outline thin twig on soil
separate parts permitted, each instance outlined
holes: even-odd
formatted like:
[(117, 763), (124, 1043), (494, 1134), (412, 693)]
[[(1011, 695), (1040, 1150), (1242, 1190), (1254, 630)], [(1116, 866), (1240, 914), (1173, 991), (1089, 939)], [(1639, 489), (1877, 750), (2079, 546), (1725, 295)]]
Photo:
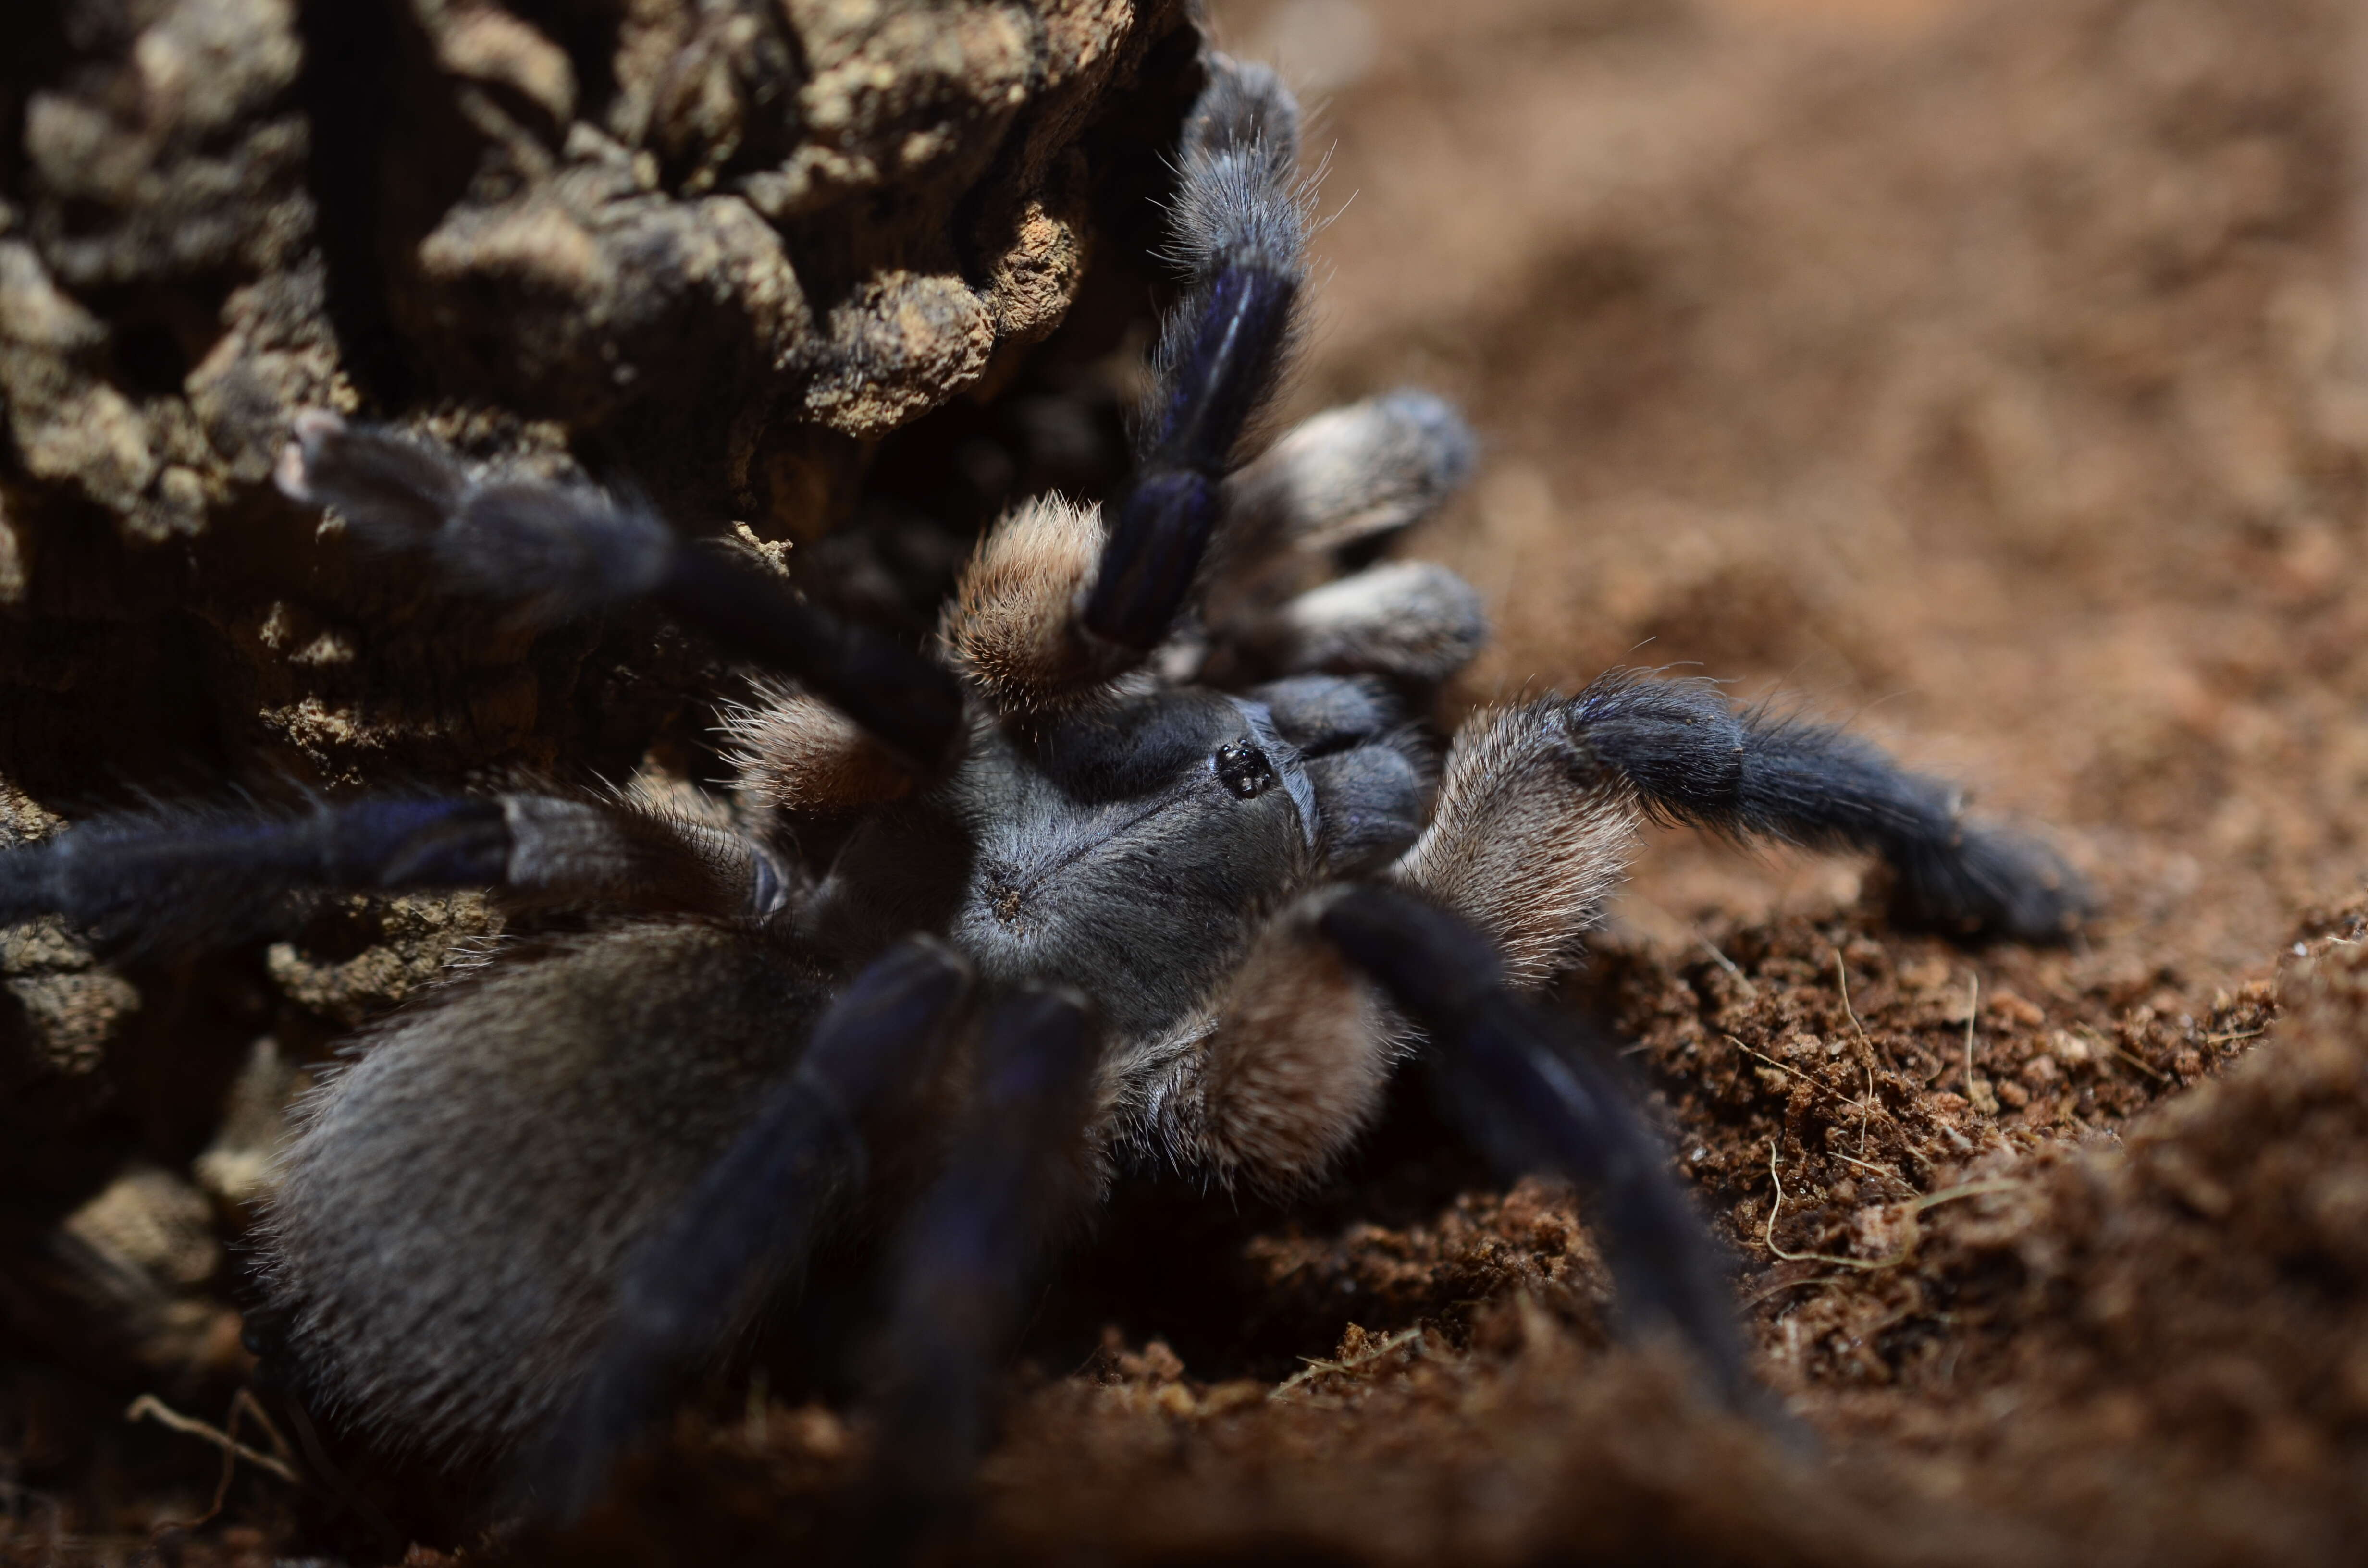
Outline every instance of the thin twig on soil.
[[(125, 1412), (126, 1420), (152, 1419), (175, 1431), (199, 1437), (219, 1448), (225, 1456), (224, 1480), (218, 1491), (215, 1506), (199, 1522), (211, 1518), (220, 1508), (222, 1496), (226, 1494), (230, 1463), (240, 1458), (291, 1484), (301, 1484), (301, 1476), (287, 1460), (261, 1451), (241, 1442), (229, 1432), (174, 1411), (153, 1394), (143, 1394), (135, 1399)], [(242, 1413), (242, 1402), (252, 1406), (253, 1400), (244, 1390), (233, 1403), (230, 1418), (233, 1427)], [(278, 1444), (278, 1436), (265, 1420), (261, 1423)], [(261, 1419), (259, 1406), (254, 1412)]]
[(1849, 1155), (1842, 1154), (1836, 1151), (1827, 1150), (1826, 1156), (1859, 1166), (1879, 1176), (1896, 1180), (1905, 1180), (1903, 1176), (1894, 1170)]
[(1302, 1357), (1307, 1364), (1304, 1369), (1278, 1385), (1268, 1396), (1269, 1401), (1280, 1401), (1290, 1391), (1323, 1374), (1347, 1372), (1373, 1362), (1410, 1343), (1418, 1342), (1424, 1331), (1418, 1326), (1394, 1335), (1360, 1355), (1346, 1360), (1333, 1360)]
[[(1723, 1036), (1744, 1052), (1771, 1068), (1798, 1079), (1805, 1085), (1832, 1099), (1839, 1104), (1854, 1110), (1862, 1108), (1860, 1102), (1853, 1101), (1804, 1073), (1753, 1049), (1730, 1032)], [(1886, 1108), (1884, 1112), (1887, 1119), (1892, 1119)]]
[(270, 1442), (274, 1452), (279, 1460), (292, 1467), (298, 1459), (292, 1445), (279, 1431), (250, 1388), (243, 1386), (233, 1397), (233, 1417), (241, 1408), (255, 1421)]
[(1703, 935), (1697, 932), (1697, 940), (1713, 960), (1740, 984), (1748, 999), (1757, 1000), (1759, 994), (1758, 987), (1739, 967)]
[(1861, 1045), (1872, 1051), (1872, 1045), (1862, 1024), (1855, 1012), (1849, 988), (1845, 962), (1838, 947), (1832, 949), (1836, 966), (1839, 987), (1846, 1014)]
[(2117, 1043), (2109, 1040), (2091, 1027), (2082, 1024), (2074, 1026), (2076, 1031), (2158, 1082), (2170, 1082), (2169, 1075)]
[(1975, 1098), (1974, 1041), (1978, 1015), (1979, 980), (1977, 972), (1969, 975), (1969, 1007), (1964, 1045), (1965, 1097), (1970, 1104)]
[(1866, 1075), (1866, 1086), (1862, 1102), (1859, 1142), (1859, 1153), (1861, 1157), (1865, 1152), (1866, 1139), (1874, 1096), (1874, 1083), (1871, 1062), (1861, 1061), (1861, 1066)]
[(1833, 950), (1840, 995), (1848, 1017), (1856, 1034), (1861, 1050), (1861, 1065), (1867, 1075), (1865, 1101), (1861, 1108), (1859, 1151), (1862, 1157), (1873, 1102), (1873, 1048), (1863, 1026), (1855, 1012), (1849, 990), (1845, 962), (1837, 946)]
[[(271, 1444), (280, 1461), (292, 1467), (295, 1454), (286, 1439), (279, 1431), (249, 1388), (242, 1387), (234, 1393), (224, 1426), (224, 1437), (235, 1439), (241, 1415), (251, 1415)], [(215, 1491), (204, 1514), (183, 1523), (183, 1528), (195, 1529), (218, 1517), (225, 1506), (240, 1451), (235, 1444), (225, 1448)]]
[(1792, 1290), (1806, 1286), (1819, 1286), (1835, 1284), (1848, 1278), (1847, 1273), (1804, 1277), (1769, 1287), (1749, 1298), (1746, 1306), (1755, 1306)]
[(1779, 1173), (1776, 1140), (1770, 1140), (1770, 1169), (1775, 1192), (1764, 1230), (1763, 1242), (1772, 1256), (1786, 1261), (1814, 1261), (1861, 1271), (1877, 1271), (1898, 1266), (1913, 1255), (1920, 1238), (1912, 1221), (1914, 1218), (1934, 1206), (1969, 1197), (2016, 1190), (2021, 1183), (2005, 1178), (1989, 1178), (1964, 1184), (1920, 1198), (1908, 1205), (1907, 1212), (1911, 1223), (1907, 1242), (1889, 1257), (1870, 1260), (1824, 1253), (1786, 1251), (1774, 1242), (1773, 1232), (1784, 1197)]

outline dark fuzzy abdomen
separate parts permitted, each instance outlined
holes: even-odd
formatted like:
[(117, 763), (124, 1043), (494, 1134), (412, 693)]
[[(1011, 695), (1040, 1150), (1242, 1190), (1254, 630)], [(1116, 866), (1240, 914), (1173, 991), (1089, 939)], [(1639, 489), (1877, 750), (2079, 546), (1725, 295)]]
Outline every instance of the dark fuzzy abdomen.
[(768, 939), (723, 925), (640, 925), (593, 937), (552, 958), (503, 970), (405, 1017), (319, 1094), (285, 1157), (285, 1176), (268, 1222), (267, 1276), (295, 1377), (324, 1413), (345, 1416), (387, 1445), (449, 1461), (508, 1447), (549, 1415), (580, 1378), (609, 1313), (623, 1259), (677, 1209), (686, 1191), (745, 1123), (764, 1086), (786, 1072), (827, 991), (821, 972)]

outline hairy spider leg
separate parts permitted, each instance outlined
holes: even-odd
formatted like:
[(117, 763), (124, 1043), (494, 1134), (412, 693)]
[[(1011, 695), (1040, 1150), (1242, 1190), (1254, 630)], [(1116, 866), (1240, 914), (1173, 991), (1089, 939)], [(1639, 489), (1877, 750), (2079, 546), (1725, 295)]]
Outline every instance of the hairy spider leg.
[(1212, 642), (1211, 675), (1222, 680), (1236, 669), (1271, 676), (1324, 671), (1380, 675), (1410, 686), (1437, 685), (1471, 661), (1487, 637), (1487, 619), (1480, 595), (1444, 565), (1423, 562), (1369, 562), (1388, 536), (1434, 511), (1466, 480), (1476, 460), (1477, 441), (1453, 407), (1428, 392), (1403, 389), (1316, 415), (1293, 428), (1226, 482), (1224, 521), (1213, 550), (1201, 614)]
[(1301, 593), (1236, 629), (1235, 634), (1244, 650), (1266, 668), (1283, 672), (1358, 671), (1389, 676), (1415, 685), (1439, 685), (1472, 661), (1486, 640), (1489, 623), (1479, 592), (1452, 570), (1434, 562), (1407, 561), (1381, 563)]
[(1406, 389), (1322, 413), (1291, 429), (1256, 461), (1235, 467), (1284, 375), (1305, 278), (1309, 187), (1297, 178), (1298, 108), (1272, 71), (1211, 55), (1209, 82), (1186, 124), (1170, 233), (1190, 278), (1184, 300), (1166, 317), (1136, 436), (1136, 473), (1110, 511), (1043, 495), (1018, 506), (996, 525), (966, 567), (941, 632), (951, 663), (1002, 710), (1027, 714), (1092, 699), (1169, 638), (1182, 608), (1198, 594), (1210, 631), (1260, 647), (1262, 668), (1233, 671), (1230, 650), (1214, 651), (1220, 679), (1340, 665), (1369, 646), (1386, 649), (1390, 674), (1433, 681), (1468, 659), (1486, 632), (1477, 597), (1441, 568), (1388, 568), (1365, 590), (1312, 603), (1299, 619), (1261, 626), (1338, 549), (1367, 545), (1426, 515), (1470, 474), (1478, 445), (1454, 408), (1432, 394)]
[(837, 708), (900, 760), (925, 776), (940, 771), (959, 755), (965, 733), (962, 688), (950, 670), (880, 632), (791, 596), (779, 582), (717, 551), (685, 549), (656, 597), (677, 620), (703, 631), (729, 654), (797, 679)]
[(708, 636), (728, 655), (796, 679), (824, 697), (908, 765), (928, 773), (957, 754), (963, 735), (962, 691), (950, 671), (884, 635), (803, 600), (775, 578), (723, 552), (682, 541), (655, 515), (589, 488), (515, 482), (472, 483), (453, 459), (384, 431), (351, 427), (333, 414), (312, 410), (300, 416), (277, 473), (280, 489), (297, 501), (336, 506), (371, 542), (427, 555), (454, 586), (516, 602), (530, 619), (553, 621), (638, 597), (652, 597), (679, 622)]
[(1247, 431), (1273, 397), (1292, 335), (1295, 309), (1304, 279), (1308, 212), (1297, 178), (1298, 114), (1288, 89), (1272, 71), (1215, 56), (1210, 62), (1211, 80), (1187, 122), (1173, 228), (1179, 252), (1191, 269), (1192, 286), (1165, 324), (1153, 365), (1155, 387), (1138, 438), (1138, 472), (1121, 500), (1082, 617), (1088, 631), (1108, 643), (1143, 654), (1162, 642), (1192, 587), (1221, 512), (1222, 487)]
[(625, 802), (512, 793), (492, 798), (390, 796), (289, 809), (260, 806), (164, 806), (85, 820), (45, 842), (0, 852), (0, 924), (56, 913), (110, 939), (149, 949), (222, 944), (265, 929), (279, 895), (302, 890), (393, 892), (442, 888), (487, 888), (520, 903), (603, 903), (643, 911), (735, 915), (769, 914), (788, 897), (788, 874), (765, 850), (728, 830)]
[(1478, 440), (1452, 403), (1420, 389), (1404, 388), (1315, 414), (1286, 432), (1268, 450), (1230, 476), (1224, 484), (1228, 542), (1243, 550), (1289, 548), (1311, 551), (1337, 550), (1365, 543), (1418, 522), (1468, 479), (1478, 460)]
[(2021, 940), (2061, 939), (2090, 907), (2090, 895), (2078, 876), (2043, 843), (1965, 819), (1961, 791), (1943, 781), (1904, 770), (1878, 747), (1842, 730), (1757, 709), (1737, 712), (1707, 680), (1651, 678), (1616, 671), (1598, 679), (1567, 706), (1570, 730), (1589, 755), (1630, 781), (1648, 811), (1734, 835), (1771, 837), (1816, 848), (1873, 850), (1896, 871), (1895, 915), (1903, 921), (1967, 936), (2001, 936)]
[(873, 1476), (876, 1527), (907, 1542), (943, 1521), (966, 1488), (988, 1435), (988, 1373), (1018, 1325), (1019, 1299), (1045, 1248), (1091, 1190), (1081, 1156), (1090, 1084), (1101, 1035), (1086, 1006), (1066, 992), (1024, 988), (1003, 995), (987, 1011), (980, 1033), (978, 1082), (964, 1125), (943, 1173), (918, 1203), (904, 1227), (895, 1251), (894, 1303), (882, 1345), (882, 1375), (869, 1401), (880, 1425)]
[(915, 937), (873, 961), (831, 1003), (791, 1074), (769, 1093), (747, 1127), (691, 1189), (673, 1221), (638, 1249), (620, 1285), (613, 1321), (583, 1383), (518, 1473), (538, 1509), (559, 1518), (575, 1518), (598, 1496), (615, 1454), (628, 1447), (652, 1416), (671, 1371), (722, 1342), (756, 1293), (801, 1267), (833, 1204), (864, 1187), (869, 1173), (864, 1122), (895, 1086), (928, 1077), (969, 982), (969, 967), (939, 942)]
[(1508, 986), (1495, 945), (1468, 924), (1421, 898), (1375, 884), (1345, 889), (1319, 915), (1318, 928), (1424, 1029), (1443, 1107), (1463, 1135), (1509, 1177), (1543, 1169), (1571, 1179), (1590, 1203), (1600, 1224), (1623, 1321), (1631, 1329), (1670, 1330), (1695, 1357), (1716, 1395), (1740, 1409), (1755, 1398), (1728, 1291), (1726, 1262), (1667, 1168), (1667, 1152), (1592, 1049)]
[[(1341, 551), (1367, 548), (1434, 511), (1470, 474), (1477, 441), (1451, 405), (1425, 392), (1402, 390), (1310, 416), (1224, 483), (1218, 528), (1202, 567), (1202, 615), (1216, 646), (1205, 677), (1228, 685), (1240, 653), (1251, 654), (1258, 674), (1354, 665), (1357, 656), (1377, 657), (1375, 670), (1412, 682), (1436, 681), (1471, 657), (1486, 635), (1479, 597), (1441, 567), (1383, 565), (1355, 574), (1340, 584), (1310, 589), (1309, 581), (1332, 576)], [(1105, 684), (1136, 655), (1080, 634), (1076, 608), (1088, 595), (1109, 542), (1099, 510), (1044, 495), (1019, 505), (997, 523), (966, 566), (944, 626), (944, 641), (955, 665), (1004, 707), (1025, 711), (1060, 705)]]
[(1278, 1195), (1304, 1189), (1328, 1171), (1377, 1115), (1390, 1074), (1406, 1055), (1407, 1031), (1342, 955), (1314, 928), (1322, 893), (1282, 911), (1254, 937), (1241, 963), (1199, 1010), (1163, 1038), (1137, 1042), (1106, 1064), (1113, 1143), (1139, 1164), (1185, 1172), (1228, 1191), (1246, 1186)]
[(112, 939), (162, 947), (247, 934), (265, 919), (279, 894), (294, 886), (385, 888), (494, 883), (502, 880), (511, 845), (499, 801), (396, 797), (315, 807), (302, 813), (224, 807), (160, 807), (81, 822), (49, 840), (0, 852), (0, 923), (12, 924), (53, 913)]

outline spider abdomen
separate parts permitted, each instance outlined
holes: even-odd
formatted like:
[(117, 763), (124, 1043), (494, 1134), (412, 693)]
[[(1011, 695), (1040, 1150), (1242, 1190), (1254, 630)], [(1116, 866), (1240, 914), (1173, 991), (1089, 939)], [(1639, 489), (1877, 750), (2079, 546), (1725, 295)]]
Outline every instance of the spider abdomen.
[(747, 1116), (752, 1100), (792, 1062), (828, 989), (824, 973), (767, 937), (723, 924), (639, 924), (582, 940), (552, 957), (497, 970), (404, 1017), (314, 1096), (283, 1159), (283, 1182), (268, 1220), (268, 1288), (287, 1318), (285, 1346), (296, 1379), (326, 1406), (398, 1448), (429, 1446), (445, 1460), (501, 1450), (547, 1421), (595, 1353), (625, 1259), (666, 1220)]

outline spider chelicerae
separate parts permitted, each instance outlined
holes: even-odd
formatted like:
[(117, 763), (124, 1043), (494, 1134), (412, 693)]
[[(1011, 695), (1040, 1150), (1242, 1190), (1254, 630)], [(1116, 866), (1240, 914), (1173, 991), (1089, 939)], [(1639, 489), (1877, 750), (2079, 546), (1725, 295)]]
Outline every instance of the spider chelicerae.
[(686, 1366), (715, 1353), (831, 1237), (872, 1236), (884, 1285), (871, 1392), (878, 1481), (897, 1497), (955, 1495), (980, 1446), (991, 1372), (1035, 1260), (1125, 1173), (1148, 1165), (1278, 1188), (1315, 1178), (1359, 1136), (1402, 1060), (1427, 1050), (1452, 1121), (1508, 1169), (1559, 1171), (1591, 1195), (1628, 1323), (1674, 1329), (1725, 1398), (1749, 1397), (1718, 1256), (1589, 1042), (1528, 995), (1574, 958), (1650, 817), (1881, 856), (1903, 917), (1962, 933), (2051, 938), (2077, 921), (2084, 895), (2044, 847), (1965, 819), (1957, 794), (1835, 729), (1736, 710), (1709, 682), (1615, 673), (1579, 692), (1479, 711), (1442, 747), (1419, 717), (1486, 634), (1477, 595), (1438, 565), (1394, 562), (1326, 574), (1434, 507), (1471, 468), (1474, 443), (1451, 408), (1407, 392), (1320, 414), (1239, 463), (1290, 355), (1309, 225), (1293, 101), (1274, 74), (1212, 55), (1179, 153), (1174, 240), (1190, 283), (1160, 337), (1133, 478), (1103, 513), (1048, 497), (1020, 506), (980, 543), (927, 653), (800, 599), (775, 577), (595, 490), (472, 476), (450, 454), (317, 413), (301, 416), (279, 483), (465, 590), (553, 620), (646, 596), (771, 683), (725, 718), (736, 752), (735, 804), (620, 792), (371, 797), (303, 809), (175, 808), (99, 818), (0, 858), (0, 918), (49, 913), (148, 940), (203, 940), (292, 890), (489, 889), (507, 901), (604, 911), (588, 932), (489, 960), (375, 1030), (300, 1111), (260, 1243), (271, 1365), (301, 1399), (389, 1448), (501, 1467), (543, 1508), (580, 1507)]

